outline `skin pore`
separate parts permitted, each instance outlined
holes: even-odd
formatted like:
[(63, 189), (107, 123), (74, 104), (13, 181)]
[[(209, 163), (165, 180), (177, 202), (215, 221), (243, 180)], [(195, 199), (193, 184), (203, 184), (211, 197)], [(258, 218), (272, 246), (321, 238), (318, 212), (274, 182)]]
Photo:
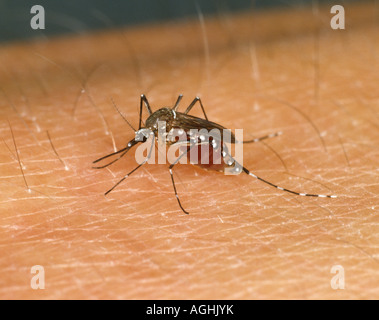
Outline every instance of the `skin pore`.
[[(361, 298), (379, 298), (379, 277), (378, 162), (379, 156), (378, 21), (373, 2), (359, 5), (346, 4), (346, 30), (330, 29), (330, 6), (261, 13), (257, 12), (148, 26), (8, 45), (0, 47), (0, 129), (2, 140), (0, 144), (0, 247), (0, 298), (103, 299), (107, 298), (146, 299)], [(244, 147), (244, 164), (251, 172), (279, 186), (302, 192), (339, 195), (336, 199), (301, 197), (283, 192), (246, 175), (227, 176), (188, 165), (178, 165), (173, 170), (179, 196), (189, 215), (183, 214), (176, 201), (167, 165), (144, 165), (105, 198), (104, 193), (136, 166), (133, 151), (105, 170), (92, 170), (92, 161), (125, 146), (135, 135), (113, 106), (111, 99), (134, 127), (138, 126), (139, 98), (145, 93), (154, 111), (164, 106), (173, 106), (179, 93), (184, 95), (178, 110), (184, 111), (196, 95), (200, 96), (209, 119), (231, 129), (244, 128), (244, 138), (249, 139), (280, 131), (283, 135)], [(33, 290), (31, 268), (36, 265), (44, 266), (45, 290)], [(342, 266), (345, 273), (345, 290), (331, 288), (332, 267)], [(195, 106), (192, 114), (202, 116), (201, 107)]]

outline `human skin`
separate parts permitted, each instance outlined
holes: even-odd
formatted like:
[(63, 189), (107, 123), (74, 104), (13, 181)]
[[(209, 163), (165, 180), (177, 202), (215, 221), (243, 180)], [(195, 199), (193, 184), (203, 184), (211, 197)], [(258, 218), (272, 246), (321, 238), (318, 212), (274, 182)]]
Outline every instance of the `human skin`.
[[(330, 7), (320, 7), (318, 14), (310, 9), (246, 14), (209, 19), (203, 26), (197, 19), (165, 24), (2, 46), (0, 50), (0, 133), (0, 209), (0, 299), (238, 299), (275, 298), (306, 299), (379, 298), (378, 162), (379, 158), (378, 26), (373, 5), (346, 6), (346, 30), (330, 29)], [(286, 193), (246, 175), (229, 176), (188, 165), (174, 167), (177, 189), (183, 205), (191, 214), (181, 212), (175, 197), (167, 165), (144, 165), (105, 198), (104, 193), (136, 165), (133, 151), (107, 169), (92, 170), (92, 161), (124, 146), (135, 135), (113, 106), (111, 98), (131, 124), (138, 127), (139, 96), (146, 93), (153, 110), (173, 105), (179, 93), (184, 95), (179, 109), (183, 111), (196, 95), (201, 97), (209, 119), (232, 129), (243, 128), (246, 139), (280, 131), (284, 133), (279, 137), (244, 146), (244, 165), (254, 173), (280, 186), (303, 192), (338, 195), (337, 199), (302, 197)], [(31, 267), (41, 265), (45, 272), (45, 289), (31, 289)], [(345, 289), (333, 289), (331, 268), (342, 265), (345, 275)], [(198, 105), (192, 114), (202, 116)]]

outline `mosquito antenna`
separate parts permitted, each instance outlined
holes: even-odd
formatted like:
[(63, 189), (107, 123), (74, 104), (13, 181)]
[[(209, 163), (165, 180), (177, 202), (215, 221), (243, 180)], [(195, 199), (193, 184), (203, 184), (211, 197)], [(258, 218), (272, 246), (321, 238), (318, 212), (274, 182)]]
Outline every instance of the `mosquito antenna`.
[(110, 98), (112, 103), (114, 107), (120, 115), (133, 131), (136, 132), (136, 130), (124, 116), (120, 111), (114, 101), (112, 97)]

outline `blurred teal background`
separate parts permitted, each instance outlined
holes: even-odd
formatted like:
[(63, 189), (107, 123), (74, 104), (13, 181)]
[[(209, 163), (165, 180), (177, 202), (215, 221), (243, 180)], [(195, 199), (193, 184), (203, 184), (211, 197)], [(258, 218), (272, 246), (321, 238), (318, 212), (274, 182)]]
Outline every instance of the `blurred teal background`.
[[(275, 0), (149, 0), (59, 0), (0, 0), (0, 42), (9, 41), (38, 37), (47, 37), (52, 35), (70, 33), (84, 33), (94, 29), (101, 29), (122, 26), (142, 24), (150, 22), (173, 20), (178, 20), (188, 17), (197, 16), (196, 3), (204, 15), (215, 14), (226, 14), (238, 11), (244, 11), (254, 9), (258, 10), (269, 7), (279, 7), (284, 8), (310, 6), (324, 3), (337, 4), (343, 4), (348, 1), (308, 0), (295, 0), (289, 1)], [(33, 30), (30, 26), (30, 21), (32, 17), (30, 10), (33, 5), (42, 5), (45, 10), (45, 30)]]

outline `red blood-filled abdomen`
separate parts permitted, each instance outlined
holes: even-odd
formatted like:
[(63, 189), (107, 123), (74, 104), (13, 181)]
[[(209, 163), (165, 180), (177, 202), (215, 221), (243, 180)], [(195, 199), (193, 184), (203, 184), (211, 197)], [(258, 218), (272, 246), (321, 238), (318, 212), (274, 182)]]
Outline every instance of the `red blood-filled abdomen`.
[(196, 165), (200, 167), (208, 170), (223, 171), (225, 167), (225, 164), (222, 158), (221, 152), (220, 148), (213, 148), (211, 144), (204, 145), (193, 146), (190, 151), (190, 147), (186, 147), (187, 149), (187, 156), (189, 163)]

